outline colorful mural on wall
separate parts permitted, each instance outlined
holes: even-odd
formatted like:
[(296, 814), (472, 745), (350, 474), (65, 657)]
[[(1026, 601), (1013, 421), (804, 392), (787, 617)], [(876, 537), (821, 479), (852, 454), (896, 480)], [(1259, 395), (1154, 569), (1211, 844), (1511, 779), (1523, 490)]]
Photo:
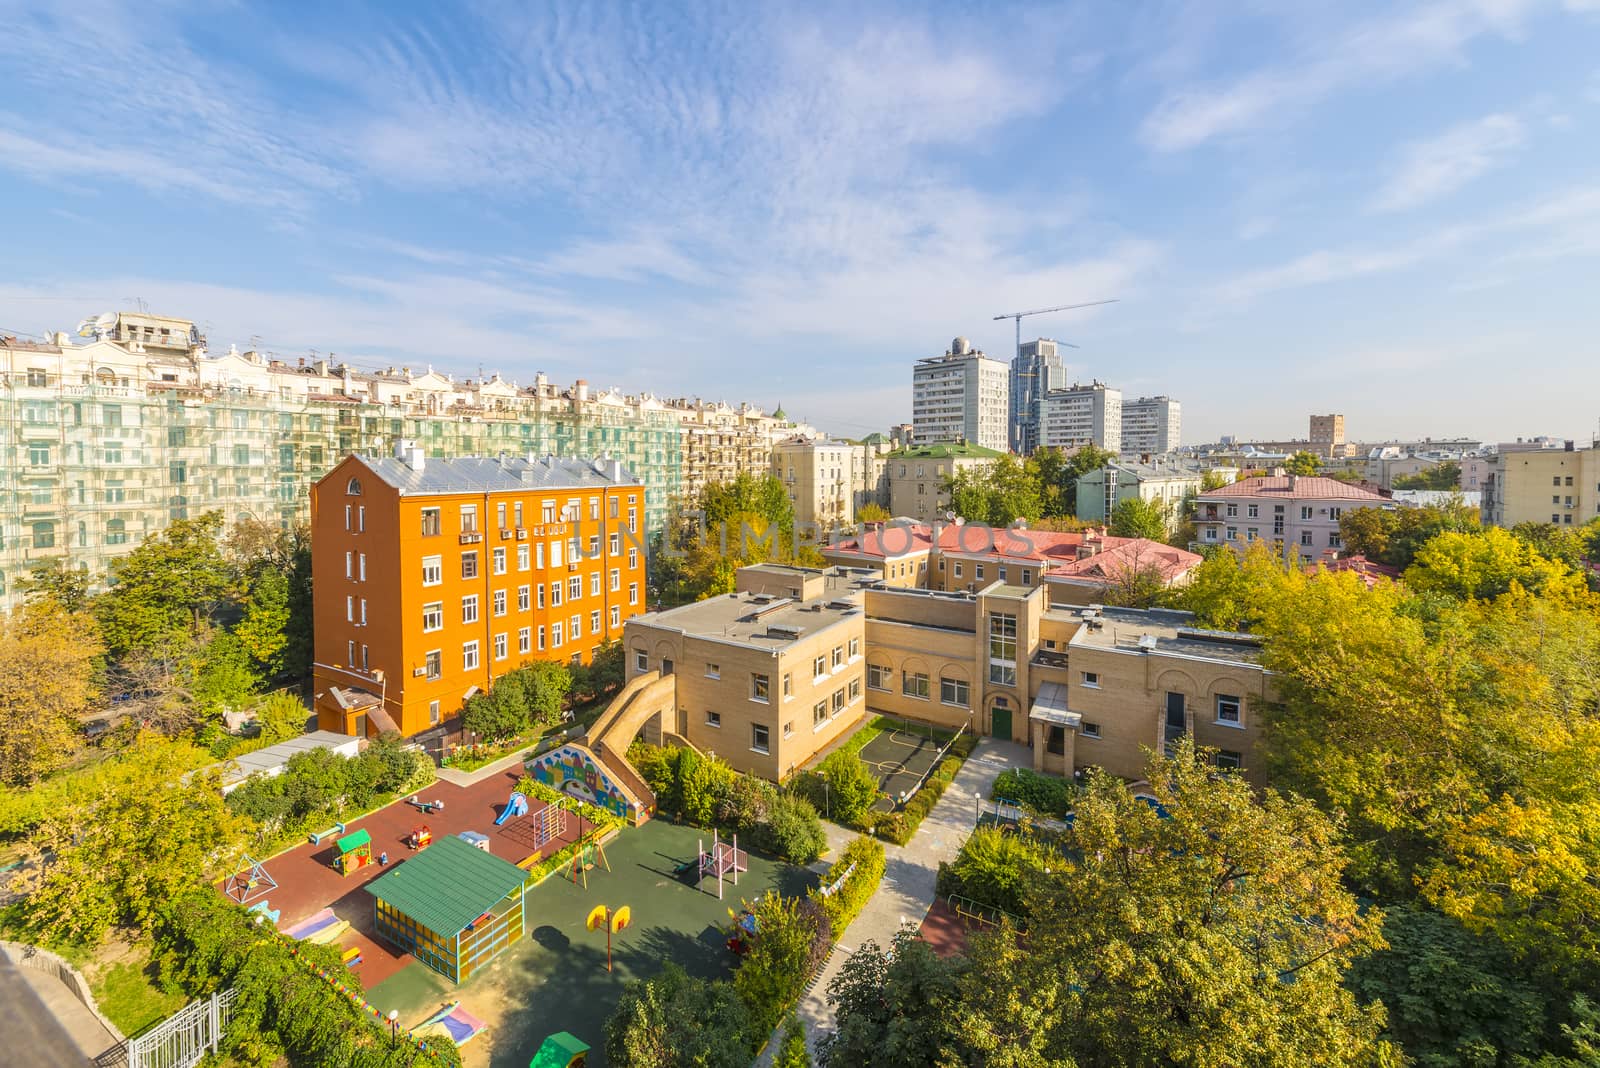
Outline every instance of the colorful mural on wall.
[(624, 819), (633, 819), (633, 806), (627, 796), (587, 750), (574, 745), (565, 745), (534, 759), (526, 768), (537, 781), (596, 805)]

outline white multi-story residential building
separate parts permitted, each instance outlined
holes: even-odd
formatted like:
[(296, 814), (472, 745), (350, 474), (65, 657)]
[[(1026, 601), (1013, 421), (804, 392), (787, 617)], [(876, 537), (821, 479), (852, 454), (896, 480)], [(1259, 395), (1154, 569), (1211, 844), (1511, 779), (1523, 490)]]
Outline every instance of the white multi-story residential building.
[(1152, 396), (1123, 402), (1121, 410), (1121, 455), (1128, 458), (1153, 457), (1169, 453), (1179, 448), (1181, 433), (1181, 404), (1167, 396)]
[(1009, 448), (1009, 372), (1006, 365), (974, 349), (965, 337), (956, 337), (945, 355), (917, 361), (913, 374), (913, 425), (917, 445), (964, 442), (1003, 452)]
[(889, 450), (886, 440), (863, 444), (797, 435), (779, 442), (772, 450), (772, 472), (782, 483), (794, 507), (796, 522), (830, 530), (855, 524), (857, 510), (870, 501), (882, 504), (878, 488), (884, 456)]
[(1043, 396), (1049, 391), (1065, 387), (1067, 383), (1066, 369), (1058, 350), (1058, 343), (1052, 339), (1041, 338), (1022, 344), (1020, 354), (1011, 362), (1010, 395), (1011, 448), (1020, 455), (1028, 455), (1039, 446)]
[(402, 368), (365, 372), (331, 358), (284, 362), (256, 352), (210, 355), (191, 321), (138, 313), (107, 314), (85, 327), (85, 343), (59, 333), (45, 343), (0, 339), (0, 610), (15, 604), (15, 579), (39, 562), (59, 557), (99, 578), (116, 559), (173, 520), (219, 509), (229, 523), (246, 516), (287, 528), (308, 518), (309, 486), (350, 453), (386, 455), (402, 439), (416, 441), (430, 459), (501, 455), (613, 457), (624, 463), (645, 485), (645, 527), (650, 534), (662, 529), (670, 500), (684, 495), (688, 484), (770, 470), (772, 442), (796, 433), (795, 424), (753, 408), (662, 401), (650, 395), (554, 385), (541, 372), (528, 387), (493, 376), (479, 382)]
[(1074, 385), (1069, 388), (1049, 391), (1043, 398), (1040, 445), (1067, 448), (1091, 445), (1114, 452), (1120, 452), (1122, 436), (1122, 392), (1096, 381), (1088, 385)]

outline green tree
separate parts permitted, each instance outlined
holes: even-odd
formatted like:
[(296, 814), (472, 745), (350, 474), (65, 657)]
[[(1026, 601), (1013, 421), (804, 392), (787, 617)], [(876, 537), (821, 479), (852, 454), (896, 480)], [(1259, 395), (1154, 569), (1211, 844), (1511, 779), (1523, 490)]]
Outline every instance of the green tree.
[(19, 880), (28, 927), (45, 940), (93, 946), (113, 925), (147, 928), (161, 908), (185, 890), (224, 873), (236, 858), (251, 826), (224, 803), (215, 773), (204, 769), (210, 755), (189, 745), (144, 733), (128, 748), (79, 778), (75, 789), (35, 827), (27, 842), (28, 863)]
[(940, 490), (948, 495), (950, 511), (968, 521), (999, 527), (1007, 526), (1017, 520), (1036, 520), (1043, 512), (1043, 502), (1040, 483), (1034, 471), (1014, 457), (1007, 454), (982, 467), (963, 467), (945, 481)]
[(1284, 469), (1288, 474), (1300, 476), (1315, 476), (1319, 474), (1323, 462), (1316, 454), (1306, 450), (1300, 450), (1291, 455), (1284, 463)]
[(73, 567), (67, 557), (55, 557), (35, 562), (24, 575), (17, 579), (16, 588), (25, 603), (32, 604), (49, 600), (66, 612), (75, 614), (81, 612), (88, 606), (91, 577), (86, 567)]
[(1541, 556), (1528, 542), (1500, 528), (1490, 527), (1471, 533), (1443, 532), (1417, 549), (1412, 566), (1404, 573), (1407, 584), (1419, 591), (1436, 591), (1461, 599), (1492, 599), (1510, 591), (1514, 584), (1530, 591), (1545, 591), (1556, 597), (1579, 598), (1588, 590), (1585, 580), (1566, 566)]
[(1523, 522), (1511, 527), (1511, 533), (1520, 540), (1526, 543), (1537, 553), (1574, 571), (1582, 571), (1588, 550), (1585, 528), (1575, 528), (1546, 523)]
[(32, 601), (8, 616), (0, 617), (0, 782), (10, 786), (27, 785), (62, 766), (79, 746), (79, 720), (96, 705), (96, 659), (102, 650), (92, 617), (68, 612), (53, 598)]
[(248, 703), (262, 681), (250, 654), (240, 640), (232, 633), (218, 629), (211, 631), (196, 652), (196, 657), (189, 670), (191, 679), (188, 690), (194, 711), (201, 716), (215, 717), (226, 711), (237, 710)]
[(1137, 497), (1131, 497), (1118, 502), (1112, 511), (1108, 533), (1114, 537), (1142, 538), (1154, 541), (1164, 541), (1167, 536), (1170, 511), (1165, 502), (1158, 500), (1147, 500)]
[(1349, 985), (1365, 1002), (1381, 1001), (1387, 1010), (1387, 1030), (1419, 1068), (1450, 1068), (1457, 1065), (1499, 1065), (1539, 1054), (1548, 1018), (1548, 1007), (1540, 991), (1523, 977), (1508, 950), (1491, 936), (1474, 935), (1456, 921), (1428, 908), (1405, 905), (1387, 909), (1381, 931), (1388, 947), (1354, 963)]
[(837, 1013), (837, 1029), (819, 1042), (819, 1065), (834, 1068), (871, 1064), (877, 1068), (955, 1068), (971, 1063), (965, 1053), (966, 1042), (962, 1030), (961, 961), (943, 961), (913, 932), (904, 929), (896, 935), (887, 954), (872, 940), (865, 941), (845, 961), (838, 975), (829, 984), (827, 996)]
[(260, 729), (260, 737), (271, 744), (297, 737), (305, 732), (309, 715), (307, 707), (299, 697), (287, 692), (277, 692), (265, 696), (255, 707), (256, 720)]
[(107, 647), (113, 656), (122, 657), (131, 652), (155, 650), (185, 636), (200, 633), (239, 592), (238, 578), (224, 557), (217, 538), (223, 521), (220, 512), (209, 512), (195, 519), (174, 520), (164, 531), (147, 539), (116, 565), (113, 587), (95, 599), (94, 607)]
[(816, 769), (828, 786), (828, 806), (830, 818), (836, 822), (853, 826), (859, 825), (864, 816), (881, 795), (876, 777), (858, 755), (844, 750), (837, 750), (823, 759)]
[[(966, 1004), (975, 1043), (985, 1049), (1011, 1049), (1012, 1063), (1226, 1064), (1246, 1048), (1262, 1064), (1368, 1064), (1378, 1057), (1382, 1010), (1361, 1008), (1342, 982), (1350, 963), (1380, 944), (1377, 915), (1361, 909), (1342, 883), (1341, 827), (1304, 800), (1268, 791), (1259, 798), (1242, 776), (1214, 773), (1186, 741), (1168, 757), (1154, 759), (1147, 775), (1161, 812), (1134, 797), (1120, 779), (1095, 772), (1077, 809), (1071, 837), (1078, 859), (1037, 878), (1030, 889), (1028, 941), (1002, 974), (975, 968)], [(1007, 987), (1039, 1008), (1041, 1018), (991, 1015), (980, 992)], [(1011, 940), (1015, 934), (1005, 930), (988, 938)]]
[(674, 963), (667, 962), (659, 974), (647, 980), (628, 982), (614, 1012), (606, 1021), (604, 1046), (608, 1062), (617, 1068), (748, 1068), (756, 1032), (741, 1000), (729, 983), (692, 978)]
[(1294, 577), (1298, 572), (1290, 570), (1264, 542), (1258, 540), (1248, 547), (1242, 557), (1225, 546), (1214, 551), (1190, 572), (1189, 581), (1174, 596), (1177, 606), (1194, 613), (1202, 626), (1227, 630), (1250, 630), (1261, 624), (1268, 605), (1288, 595), (1295, 586)]
[(867, 502), (856, 510), (856, 519), (860, 524), (888, 522), (892, 517), (888, 509), (877, 502)]
[(1064, 456), (1058, 475), (1060, 490), (1060, 497), (1065, 515), (1078, 515), (1077, 500), (1077, 484), (1080, 477), (1090, 471), (1102, 468), (1118, 460), (1116, 453), (1087, 444)]
[(1398, 476), (1392, 480), (1392, 488), (1399, 490), (1418, 490), (1445, 491), (1459, 488), (1461, 470), (1459, 463), (1452, 461), (1445, 461), (1411, 475)]
[(1415, 508), (1360, 508), (1344, 512), (1340, 520), (1341, 540), (1349, 552), (1364, 555), (1369, 559), (1404, 570), (1410, 566), (1418, 549), (1439, 534), (1448, 531), (1474, 533), (1481, 529), (1478, 512), (1457, 499), (1445, 504)]
[(235, 638), (254, 662), (258, 673), (266, 678), (276, 678), (285, 671), (285, 653), (288, 643), (287, 630), (291, 615), (289, 602), (290, 578), (283, 572), (267, 570), (252, 580), (244, 602), (243, 615), (233, 631)]
[(745, 1005), (756, 1034), (767, 1034), (774, 1029), (803, 993), (810, 978), (826, 959), (831, 946), (831, 929), (825, 911), (806, 898), (785, 897), (770, 890), (750, 906), (757, 931), (733, 979), (734, 988)]

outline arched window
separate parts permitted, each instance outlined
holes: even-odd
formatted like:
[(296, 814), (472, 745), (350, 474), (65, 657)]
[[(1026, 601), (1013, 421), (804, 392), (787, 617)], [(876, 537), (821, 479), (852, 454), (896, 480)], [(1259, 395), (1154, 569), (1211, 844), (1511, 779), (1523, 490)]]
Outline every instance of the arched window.
[(33, 545), (34, 549), (53, 548), (55, 544), (54, 522), (50, 521), (40, 521), (32, 524)]
[(352, 496), (358, 496), (362, 495), (363, 491), (361, 483), (359, 479), (352, 477), (347, 484), (347, 495)]
[(120, 519), (112, 519), (106, 523), (106, 545), (117, 545), (126, 544), (127, 536), (125, 520)]

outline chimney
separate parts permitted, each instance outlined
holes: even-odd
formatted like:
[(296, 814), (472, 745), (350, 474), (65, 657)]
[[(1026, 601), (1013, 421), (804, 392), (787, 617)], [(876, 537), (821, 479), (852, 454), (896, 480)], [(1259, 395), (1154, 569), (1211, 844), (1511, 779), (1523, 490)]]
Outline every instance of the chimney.
[(588, 400), (589, 392), (587, 380), (580, 379), (575, 382), (575, 393), (576, 399), (580, 402), (584, 402)]
[(425, 462), (425, 455), (423, 450), (416, 441), (408, 439), (398, 439), (395, 445), (395, 458), (401, 461), (414, 472), (420, 473), (424, 470)]
[(1291, 491), (1296, 490), (1298, 479), (1298, 475), (1294, 474), (1290, 474), (1288, 477), (1288, 486)]

